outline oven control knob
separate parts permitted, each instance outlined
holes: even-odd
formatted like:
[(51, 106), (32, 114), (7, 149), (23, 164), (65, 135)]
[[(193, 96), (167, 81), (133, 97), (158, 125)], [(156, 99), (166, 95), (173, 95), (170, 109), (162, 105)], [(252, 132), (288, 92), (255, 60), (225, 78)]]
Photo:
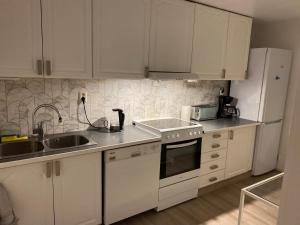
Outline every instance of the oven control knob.
[(168, 134), (167, 139), (170, 139), (170, 136)]
[(198, 134), (201, 135), (201, 131), (198, 131)]
[(174, 135), (173, 133), (172, 138), (175, 138), (175, 134)]
[(176, 136), (178, 139), (180, 137), (179, 133), (177, 133)]
[(191, 132), (189, 132), (189, 135), (192, 136), (194, 134)]
[(194, 131), (194, 135), (197, 135), (197, 133), (198, 132)]

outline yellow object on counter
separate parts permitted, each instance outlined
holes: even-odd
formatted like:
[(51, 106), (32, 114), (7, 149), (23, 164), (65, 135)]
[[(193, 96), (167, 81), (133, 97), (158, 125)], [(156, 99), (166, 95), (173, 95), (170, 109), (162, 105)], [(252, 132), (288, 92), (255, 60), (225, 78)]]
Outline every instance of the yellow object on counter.
[(9, 142), (20, 141), (24, 140), (28, 140), (28, 136), (19, 136), (13, 135), (15, 136), (9, 136), (1, 137), (1, 143)]

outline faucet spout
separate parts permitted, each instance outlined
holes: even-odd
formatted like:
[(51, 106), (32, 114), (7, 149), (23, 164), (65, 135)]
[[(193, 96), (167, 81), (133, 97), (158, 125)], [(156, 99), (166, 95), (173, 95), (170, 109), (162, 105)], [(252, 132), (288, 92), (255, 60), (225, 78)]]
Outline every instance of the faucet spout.
[(39, 140), (42, 140), (44, 136), (43, 125), (43, 121), (39, 124), (37, 128), (35, 128), (35, 116), (38, 110), (42, 108), (49, 108), (53, 110), (57, 113), (58, 117), (58, 122), (60, 123), (62, 122), (62, 118), (60, 113), (58, 109), (54, 105), (50, 104), (42, 104), (38, 106), (34, 109), (34, 110), (32, 114), (32, 123), (33, 135), (38, 136)]

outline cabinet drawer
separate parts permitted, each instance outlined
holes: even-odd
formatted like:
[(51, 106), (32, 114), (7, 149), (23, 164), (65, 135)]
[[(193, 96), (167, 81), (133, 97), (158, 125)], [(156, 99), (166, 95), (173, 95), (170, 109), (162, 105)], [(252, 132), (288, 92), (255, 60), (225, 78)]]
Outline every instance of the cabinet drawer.
[(216, 160), (209, 162), (201, 164), (200, 172), (200, 176), (208, 174), (216, 171), (221, 170), (225, 168), (226, 158), (224, 158), (222, 159)]
[(202, 144), (202, 152), (206, 152), (218, 150), (222, 149), (227, 148), (228, 140), (226, 139), (222, 140), (218, 140), (208, 141), (204, 140)]
[(203, 153), (201, 157), (201, 163), (204, 163), (220, 159), (225, 158), (226, 158), (227, 150), (228, 149), (221, 149), (221, 150), (206, 152), (208, 153)]
[(224, 180), (224, 172), (225, 174), (224, 170), (222, 170), (212, 173), (210, 173), (210, 174), (199, 177), (199, 188), (201, 188), (217, 182), (218, 182), (222, 180)]
[(210, 142), (212, 141), (219, 140), (228, 139), (228, 130), (222, 130), (224, 131), (219, 131), (208, 133), (205, 134), (203, 139), (206, 141)]

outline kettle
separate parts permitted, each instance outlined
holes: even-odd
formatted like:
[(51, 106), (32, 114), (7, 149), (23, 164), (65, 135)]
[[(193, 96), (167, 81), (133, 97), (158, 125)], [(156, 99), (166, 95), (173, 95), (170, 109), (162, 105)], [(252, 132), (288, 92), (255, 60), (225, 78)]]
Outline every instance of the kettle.
[(116, 108), (111, 110), (114, 112), (118, 112), (119, 125), (110, 126), (110, 130), (113, 132), (117, 132), (123, 130), (124, 123), (125, 119), (125, 114), (124, 114), (122, 109)]

